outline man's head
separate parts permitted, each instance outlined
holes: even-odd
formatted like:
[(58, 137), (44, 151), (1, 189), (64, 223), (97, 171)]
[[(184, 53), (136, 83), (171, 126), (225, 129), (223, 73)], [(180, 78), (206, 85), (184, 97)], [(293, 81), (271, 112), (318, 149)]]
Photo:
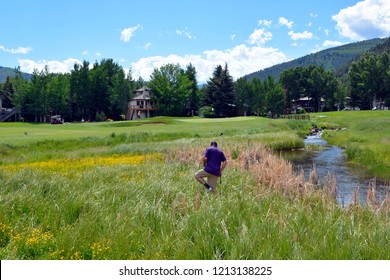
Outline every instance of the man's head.
[(218, 147), (217, 142), (213, 141), (214, 142), (211, 142), (210, 146), (214, 147)]

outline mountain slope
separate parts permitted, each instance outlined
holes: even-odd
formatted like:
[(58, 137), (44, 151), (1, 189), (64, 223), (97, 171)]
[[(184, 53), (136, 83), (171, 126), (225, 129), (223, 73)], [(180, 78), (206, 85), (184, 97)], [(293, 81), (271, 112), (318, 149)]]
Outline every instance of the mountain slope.
[(285, 70), (301, 66), (304, 67), (311, 65), (323, 66), (326, 70), (335, 72), (361, 55), (370, 50), (389, 41), (390, 39), (386, 38), (384, 39), (373, 39), (355, 43), (348, 44), (328, 49), (312, 54), (307, 55), (300, 58), (283, 63), (246, 75), (245, 77), (249, 80), (255, 77), (259, 78), (261, 80), (265, 80), (269, 76), (273, 76), (277, 81), (281, 73)]
[[(0, 66), (0, 83), (4, 83), (2, 82), (6, 81), (7, 76), (14, 77), (15, 75), (15, 69), (13, 68), (6, 67)], [(31, 74), (21, 72), (24, 79), (29, 80), (31, 79)]]

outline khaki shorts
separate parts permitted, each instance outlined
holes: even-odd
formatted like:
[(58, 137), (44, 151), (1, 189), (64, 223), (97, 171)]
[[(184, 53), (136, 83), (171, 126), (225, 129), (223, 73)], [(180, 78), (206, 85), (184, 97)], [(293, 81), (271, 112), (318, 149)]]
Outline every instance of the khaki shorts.
[(215, 189), (217, 184), (218, 176), (211, 174), (207, 172), (202, 169), (203, 170), (199, 170), (195, 175), (195, 178), (207, 178), (207, 183)]

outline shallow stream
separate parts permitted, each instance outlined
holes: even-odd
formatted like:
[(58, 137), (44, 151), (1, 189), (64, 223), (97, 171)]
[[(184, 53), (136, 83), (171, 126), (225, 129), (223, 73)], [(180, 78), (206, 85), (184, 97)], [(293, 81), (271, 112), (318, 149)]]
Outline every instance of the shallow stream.
[[(305, 141), (306, 149), (286, 152), (281, 153), (284, 158), (292, 162), (298, 174), (303, 169), (307, 181), (310, 173), (315, 165), (320, 183), (332, 174), (336, 180), (337, 190), (337, 198), (340, 204), (347, 205), (354, 201), (354, 192), (357, 192), (357, 197), (361, 203), (365, 203), (367, 199), (367, 195), (370, 185), (376, 185), (376, 199), (379, 203), (384, 200), (389, 189), (388, 184), (377, 180), (376, 178), (368, 176), (364, 171), (360, 169), (352, 168), (348, 163), (345, 155), (342, 149), (336, 146), (329, 145), (325, 140), (321, 138), (321, 133), (306, 137)], [(307, 147), (314, 144), (315, 149)]]

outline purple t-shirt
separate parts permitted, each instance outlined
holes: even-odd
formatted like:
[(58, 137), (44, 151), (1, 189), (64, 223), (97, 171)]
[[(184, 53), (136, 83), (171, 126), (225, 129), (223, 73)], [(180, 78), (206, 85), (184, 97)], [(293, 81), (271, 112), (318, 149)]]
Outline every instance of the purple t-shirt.
[(220, 176), (220, 167), (222, 162), (226, 161), (226, 158), (223, 152), (219, 149), (215, 147), (212, 146), (207, 148), (204, 157), (208, 158), (207, 159), (207, 163), (204, 169), (205, 172), (212, 174), (216, 176)]

